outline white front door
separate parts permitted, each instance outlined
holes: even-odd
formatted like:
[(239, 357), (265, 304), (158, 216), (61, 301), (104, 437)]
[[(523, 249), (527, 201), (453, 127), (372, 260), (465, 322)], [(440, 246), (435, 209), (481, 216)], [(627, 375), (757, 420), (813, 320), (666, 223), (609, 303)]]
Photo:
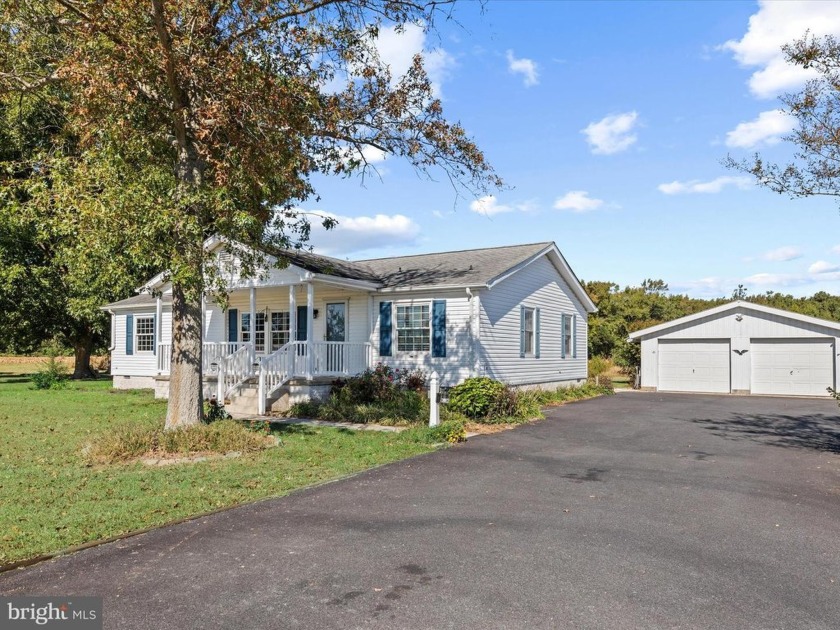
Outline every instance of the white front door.
[(658, 391), (726, 393), (730, 393), (730, 347), (729, 340), (658, 340)]
[(827, 387), (834, 387), (834, 345), (832, 339), (812, 339), (792, 340), (788, 338), (783, 340), (764, 339), (751, 341), (750, 353), (751, 357), (751, 393), (760, 394), (818, 396), (827, 396)]

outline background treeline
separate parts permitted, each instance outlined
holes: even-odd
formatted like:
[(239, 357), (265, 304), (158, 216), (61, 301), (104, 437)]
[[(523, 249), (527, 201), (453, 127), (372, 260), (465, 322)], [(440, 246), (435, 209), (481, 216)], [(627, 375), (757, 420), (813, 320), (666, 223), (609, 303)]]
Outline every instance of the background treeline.
[(629, 286), (622, 289), (618, 284), (606, 281), (583, 281), (583, 286), (599, 310), (589, 317), (589, 355), (610, 358), (620, 367), (631, 368), (639, 364), (639, 344), (627, 343), (627, 335), (631, 332), (688, 315), (738, 299), (828, 320), (840, 321), (840, 297), (821, 291), (809, 297), (799, 298), (777, 292), (749, 295), (743, 286), (739, 286), (729, 298), (705, 299), (670, 294), (666, 283), (661, 280), (646, 279), (638, 286)]

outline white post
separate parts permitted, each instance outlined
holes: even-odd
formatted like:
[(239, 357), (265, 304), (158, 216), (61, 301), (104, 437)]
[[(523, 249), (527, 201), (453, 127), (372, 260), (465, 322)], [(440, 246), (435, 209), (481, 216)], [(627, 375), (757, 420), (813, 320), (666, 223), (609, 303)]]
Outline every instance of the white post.
[(311, 379), (313, 374), (313, 352), (314, 348), (313, 341), (314, 296), (314, 288), (312, 282), (307, 282), (307, 325), (306, 329), (307, 347), (307, 362), (306, 367), (307, 375), (307, 379)]
[(162, 300), (159, 295), (156, 299), (155, 337), (155, 341), (156, 345), (155, 350), (157, 354), (158, 366), (158, 374), (162, 373), (161, 367), (166, 365), (169, 362), (171, 362), (171, 343), (170, 346), (170, 357), (168, 361), (163, 355), (163, 348), (161, 347), (163, 326), (162, 325)]
[(224, 401), (225, 387), (224, 383), (225, 371), (225, 357), (218, 357), (217, 388), (216, 400), (218, 405), (223, 405)]
[(432, 427), (438, 426), (439, 422), (438, 394), (439, 390), (439, 376), (437, 372), (433, 371), (430, 377), (429, 397), (430, 409), (429, 426)]
[(250, 361), (249, 372), (256, 360), (256, 345), (255, 341), (256, 323), (256, 288), (251, 286), (250, 293), (250, 313), (249, 332), (251, 345), (250, 356)]
[(259, 373), (258, 404), (258, 414), (262, 416), (266, 414), (266, 405), (265, 382), (266, 373), (263, 365), (260, 365)]
[(296, 285), (289, 285), (289, 307), (290, 329), (290, 333), (289, 337), (290, 341), (297, 341), (297, 316), (296, 293)]

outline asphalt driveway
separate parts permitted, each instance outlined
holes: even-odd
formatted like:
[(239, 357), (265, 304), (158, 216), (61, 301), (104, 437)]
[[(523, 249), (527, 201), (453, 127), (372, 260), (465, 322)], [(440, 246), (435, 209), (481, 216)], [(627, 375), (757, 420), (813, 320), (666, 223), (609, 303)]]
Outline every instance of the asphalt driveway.
[(626, 393), (557, 408), (546, 421), (494, 436), (476, 438), (462, 446), (377, 469), (349, 479), (110, 544), (0, 576), (0, 593), (103, 595), (107, 628), (194, 628), (747, 628), (836, 629), (840, 624), (840, 417), (833, 401), (643, 393)]

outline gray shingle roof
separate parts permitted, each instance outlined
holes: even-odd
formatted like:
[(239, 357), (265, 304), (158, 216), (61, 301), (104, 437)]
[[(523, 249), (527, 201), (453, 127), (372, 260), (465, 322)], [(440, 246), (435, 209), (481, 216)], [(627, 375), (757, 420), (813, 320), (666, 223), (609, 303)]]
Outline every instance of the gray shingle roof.
[(292, 264), (311, 272), (350, 279), (363, 280), (373, 282), (380, 281), (369, 269), (357, 263), (321, 255), (299, 250), (280, 250), (267, 248), (265, 252), (280, 258), (285, 258)]
[(377, 278), (384, 288), (403, 287), (478, 286), (483, 285), (553, 244), (549, 242), (530, 244), (394, 257), (356, 261), (357, 265), (366, 267)]
[[(482, 286), (552, 245), (551, 241), (529, 244), (362, 260), (353, 262), (298, 250), (265, 250), (269, 254), (287, 259), (291, 264), (315, 273), (350, 279), (362, 280), (378, 284), (383, 288), (424, 288)], [(149, 294), (140, 294), (130, 298), (109, 304), (102, 308), (116, 308), (154, 306), (157, 300)]]
[[(147, 306), (152, 307), (156, 307), (156, 298), (149, 294), (143, 293), (112, 303), (108, 304), (103, 307), (105, 309), (133, 307), (142, 307)], [(167, 305), (170, 300), (166, 300)]]

